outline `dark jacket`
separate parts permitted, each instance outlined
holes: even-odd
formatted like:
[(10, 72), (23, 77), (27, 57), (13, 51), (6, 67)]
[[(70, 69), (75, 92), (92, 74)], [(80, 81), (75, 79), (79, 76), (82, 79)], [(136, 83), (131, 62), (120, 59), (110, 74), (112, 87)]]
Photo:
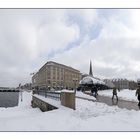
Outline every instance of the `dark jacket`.
[(136, 96), (138, 96), (138, 100), (140, 100), (140, 89), (139, 87), (136, 91)]
[(117, 95), (117, 91), (116, 88), (113, 88), (113, 95)]
[(96, 86), (92, 88), (91, 91), (93, 94), (95, 91), (95, 94), (98, 90)]

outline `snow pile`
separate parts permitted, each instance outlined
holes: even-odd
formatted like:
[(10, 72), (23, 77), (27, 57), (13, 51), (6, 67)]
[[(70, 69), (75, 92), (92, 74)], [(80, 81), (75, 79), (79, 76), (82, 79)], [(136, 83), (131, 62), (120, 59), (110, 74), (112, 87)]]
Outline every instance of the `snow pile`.
[(80, 98), (90, 99), (96, 101), (96, 98), (92, 96), (82, 93), (84, 92), (78, 91), (76, 93), (76, 97), (82, 97)]
[[(18, 107), (8, 108), (0, 108), (0, 131), (140, 131), (140, 122), (139, 120), (140, 116), (140, 112), (132, 110), (130, 111), (126, 109), (121, 109), (115, 106), (109, 106), (103, 103), (93, 102), (81, 99), (76, 99), (76, 110), (70, 109), (65, 107), (61, 107), (58, 109), (51, 111), (45, 112), (41, 112), (40, 109), (31, 107), (31, 101), (32, 97), (31, 93), (24, 92), (23, 95), (23, 102), (20, 102)], [(81, 93), (76, 93), (79, 94), (83, 94)], [(108, 93), (106, 90), (106, 94)]]
[[(123, 99), (124, 100), (137, 102), (137, 97), (135, 95), (136, 90), (132, 90), (124, 89), (125, 90), (120, 90), (120, 92), (117, 91), (117, 96), (118, 94), (119, 99)], [(112, 97), (113, 93), (111, 92), (114, 90), (101, 90), (103, 91), (98, 91), (99, 95), (107, 96)]]

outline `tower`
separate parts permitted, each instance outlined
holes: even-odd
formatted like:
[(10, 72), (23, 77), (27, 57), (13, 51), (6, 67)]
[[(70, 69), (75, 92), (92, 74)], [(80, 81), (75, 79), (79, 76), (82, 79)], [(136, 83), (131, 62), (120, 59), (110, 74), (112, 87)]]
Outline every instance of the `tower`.
[(89, 75), (92, 76), (93, 76), (92, 69), (92, 63), (90, 59), (90, 64)]

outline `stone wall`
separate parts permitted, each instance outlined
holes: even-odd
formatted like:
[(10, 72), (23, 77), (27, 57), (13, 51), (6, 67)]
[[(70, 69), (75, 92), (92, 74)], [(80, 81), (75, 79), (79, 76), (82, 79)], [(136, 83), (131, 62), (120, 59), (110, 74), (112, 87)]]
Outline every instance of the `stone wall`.
[(73, 92), (62, 92), (61, 95), (61, 104), (64, 106), (71, 108), (75, 110), (75, 93)]
[[(73, 92), (63, 91), (62, 93), (61, 91), (60, 98), (61, 105), (63, 105), (63, 106), (71, 108), (75, 110), (75, 93)], [(32, 100), (31, 103), (33, 108), (38, 107), (44, 112), (45, 111), (53, 110), (54, 109), (58, 109), (58, 108), (50, 104), (49, 104), (46, 102), (34, 96), (32, 96)]]
[(41, 111), (45, 112), (46, 111), (54, 110), (55, 109), (59, 109), (56, 107), (51, 105), (46, 102), (42, 101), (42, 100), (37, 98), (37, 97), (32, 96), (32, 102), (31, 103), (33, 108), (38, 107), (39, 107)]

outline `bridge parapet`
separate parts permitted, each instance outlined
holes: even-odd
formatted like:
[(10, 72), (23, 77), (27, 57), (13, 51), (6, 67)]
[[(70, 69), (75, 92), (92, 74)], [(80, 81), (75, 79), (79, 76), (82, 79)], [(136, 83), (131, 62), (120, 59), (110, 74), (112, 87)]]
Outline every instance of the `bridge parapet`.
[(43, 111), (47, 111), (59, 108), (61, 105), (67, 107), (71, 108), (75, 110), (75, 93), (72, 91), (68, 91), (64, 90), (66, 91), (62, 91), (58, 93), (58, 92), (53, 93), (51, 92), (44, 92), (40, 91), (42, 92), (36, 91), (38, 92), (33, 92), (33, 96), (32, 100), (31, 104), (32, 102), (32, 107), (38, 107)]

